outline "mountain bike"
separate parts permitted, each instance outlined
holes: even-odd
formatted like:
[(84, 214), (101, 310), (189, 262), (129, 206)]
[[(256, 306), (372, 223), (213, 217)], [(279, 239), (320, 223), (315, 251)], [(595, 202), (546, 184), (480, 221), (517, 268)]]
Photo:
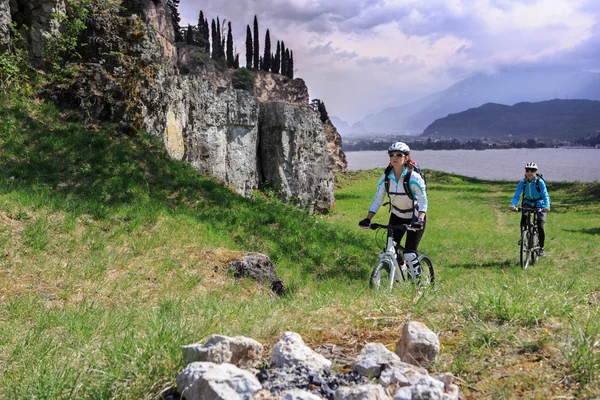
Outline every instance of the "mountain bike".
[(523, 216), (525, 217), (526, 223), (521, 228), (521, 238), (518, 243), (520, 247), (520, 265), (522, 269), (526, 269), (530, 262), (533, 266), (539, 257), (540, 244), (539, 246), (539, 237), (537, 224), (539, 214), (544, 209), (540, 208), (517, 207), (515, 211), (521, 211)]
[(395, 225), (384, 225), (373, 223), (366, 229), (379, 230), (386, 231), (386, 244), (379, 256), (379, 262), (372, 272), (370, 278), (370, 285), (372, 288), (379, 289), (382, 283), (387, 285), (391, 291), (395, 282), (405, 281), (409, 280), (416, 283), (421, 287), (429, 285), (434, 285), (435, 278), (434, 269), (432, 262), (428, 256), (424, 254), (417, 254), (417, 259), (421, 266), (421, 273), (419, 277), (413, 277), (408, 270), (406, 262), (403, 256), (404, 247), (394, 242), (393, 237), (394, 230), (414, 230), (409, 224)]

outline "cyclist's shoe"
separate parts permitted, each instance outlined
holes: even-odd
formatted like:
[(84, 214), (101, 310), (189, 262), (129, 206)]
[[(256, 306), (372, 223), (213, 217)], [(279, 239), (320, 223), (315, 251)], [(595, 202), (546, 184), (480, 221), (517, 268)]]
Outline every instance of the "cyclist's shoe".
[(540, 248), (538, 252), (538, 254), (540, 257), (544, 257), (546, 255), (543, 248)]

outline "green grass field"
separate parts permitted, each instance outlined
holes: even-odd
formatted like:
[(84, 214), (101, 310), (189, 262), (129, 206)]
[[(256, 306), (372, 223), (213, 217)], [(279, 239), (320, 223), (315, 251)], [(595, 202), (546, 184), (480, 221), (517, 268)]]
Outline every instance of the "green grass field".
[[(517, 182), (482, 181), (428, 170), (429, 201), (428, 226), (420, 249), (431, 257), (436, 267), (436, 289), (419, 290), (407, 283), (390, 292), (371, 292), (367, 281), (379, 253), (374, 233), (356, 227), (370, 205), (380, 171), (362, 171), (338, 176), (335, 209), (327, 216), (311, 216), (277, 201), (272, 193), (256, 194), (254, 199), (243, 199), (217, 181), (197, 173), (191, 166), (169, 159), (159, 142), (145, 135), (129, 137), (110, 126), (87, 126), (62, 121), (70, 117), (43, 103), (0, 97), (0, 352), (0, 398), (52, 399), (61, 398), (153, 398), (172, 387), (182, 364), (180, 346), (205, 339), (209, 334), (244, 335), (257, 339), (269, 349), (286, 329), (300, 333), (309, 345), (336, 344), (355, 356), (366, 342), (378, 341), (393, 349), (405, 321), (421, 320), (439, 335), (443, 349), (431, 369), (432, 373), (453, 372), (465, 398), (587, 398), (600, 396), (600, 184), (549, 182), (553, 211), (548, 215), (546, 257), (524, 271), (518, 265), (519, 214), (507, 212)], [(269, 254), (289, 292), (281, 298), (249, 279), (236, 280), (226, 268), (227, 262), (247, 250)], [(374, 221), (387, 222), (387, 212), (382, 209)]]

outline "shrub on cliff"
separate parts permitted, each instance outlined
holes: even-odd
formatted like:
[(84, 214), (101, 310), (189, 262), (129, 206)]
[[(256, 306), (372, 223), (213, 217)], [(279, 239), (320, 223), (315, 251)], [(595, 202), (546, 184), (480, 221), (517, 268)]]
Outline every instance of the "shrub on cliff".
[(237, 89), (251, 90), (254, 85), (255, 77), (245, 68), (235, 70), (232, 74), (232, 83), (234, 88)]

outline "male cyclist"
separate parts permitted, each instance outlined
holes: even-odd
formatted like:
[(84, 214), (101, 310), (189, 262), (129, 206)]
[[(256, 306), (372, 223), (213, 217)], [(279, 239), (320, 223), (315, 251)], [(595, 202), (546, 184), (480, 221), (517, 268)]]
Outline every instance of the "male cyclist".
[[(550, 199), (545, 182), (537, 173), (538, 168), (536, 163), (527, 163), (525, 166), (525, 178), (519, 181), (510, 208), (513, 212), (516, 208), (522, 192), (522, 207), (537, 208), (541, 208), (544, 210), (539, 213), (537, 221), (538, 226), (540, 250), (538, 256), (545, 256), (544, 248), (545, 238), (545, 234), (544, 227), (546, 219), (546, 214), (550, 209)], [(524, 214), (521, 220), (521, 228), (523, 229), (527, 221)]]
[[(404, 142), (395, 142), (389, 147), (388, 152), (391, 168), (385, 169), (390, 173), (384, 173), (379, 180), (378, 188), (373, 201), (368, 211), (367, 217), (359, 222), (359, 226), (365, 228), (369, 227), (371, 220), (383, 203), (385, 196), (388, 195), (391, 206), (390, 225), (410, 224), (414, 230), (408, 230), (406, 239), (404, 257), (407, 263), (412, 278), (418, 278), (421, 272), (416, 252), (426, 226), (427, 199), (425, 182), (421, 175), (413, 168), (410, 157), (410, 149)], [(398, 245), (404, 235), (404, 231), (394, 230), (394, 240)]]

